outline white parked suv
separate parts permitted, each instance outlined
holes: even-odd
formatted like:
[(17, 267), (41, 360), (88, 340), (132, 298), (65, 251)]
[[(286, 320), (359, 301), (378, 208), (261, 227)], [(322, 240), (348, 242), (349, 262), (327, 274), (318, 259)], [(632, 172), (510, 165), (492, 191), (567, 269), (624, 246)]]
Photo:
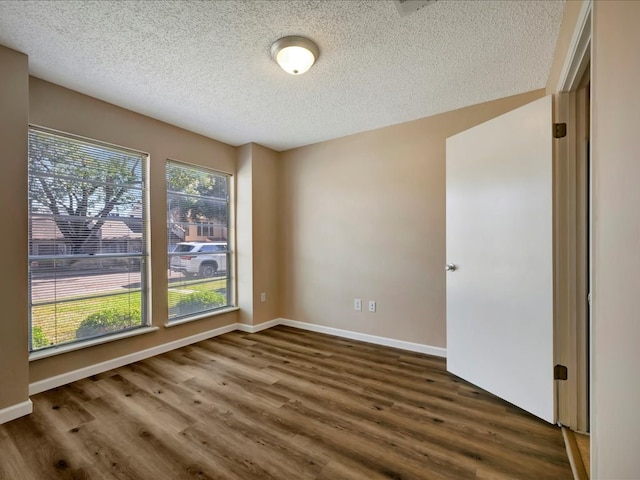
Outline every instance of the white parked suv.
[(170, 267), (171, 271), (181, 272), (188, 276), (198, 276), (207, 278), (215, 276), (218, 272), (227, 270), (227, 242), (181, 242), (176, 245), (176, 247), (172, 253)]

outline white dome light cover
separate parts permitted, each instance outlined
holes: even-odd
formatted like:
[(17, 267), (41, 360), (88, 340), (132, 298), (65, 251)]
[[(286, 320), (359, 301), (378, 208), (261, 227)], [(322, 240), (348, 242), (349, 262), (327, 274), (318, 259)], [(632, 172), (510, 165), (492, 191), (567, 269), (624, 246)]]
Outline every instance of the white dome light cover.
[(317, 60), (319, 56), (319, 50), (316, 44), (307, 38), (298, 36), (288, 36), (278, 40), (271, 46), (271, 54), (273, 58), (280, 66), (286, 72), (293, 75), (299, 75), (308, 71)]

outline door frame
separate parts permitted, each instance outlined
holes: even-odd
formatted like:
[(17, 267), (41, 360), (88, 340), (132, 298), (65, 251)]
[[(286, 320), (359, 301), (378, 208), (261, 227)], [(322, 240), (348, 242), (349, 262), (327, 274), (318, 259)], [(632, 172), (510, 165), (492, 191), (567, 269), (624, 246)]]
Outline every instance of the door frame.
[(590, 198), (591, 192), (589, 165), (590, 161), (584, 138), (590, 138), (590, 102), (584, 87), (590, 80), (592, 16), (592, 1), (586, 0), (582, 5), (563, 68), (557, 85), (554, 106), (555, 122), (567, 123), (567, 138), (555, 142), (554, 168), (555, 252), (554, 268), (556, 363), (567, 366), (568, 372), (567, 381), (557, 381), (557, 422), (580, 432), (589, 432), (590, 376), (589, 368), (591, 352), (589, 325), (590, 310), (584, 286), (591, 292), (591, 253), (589, 247), (592, 243)]

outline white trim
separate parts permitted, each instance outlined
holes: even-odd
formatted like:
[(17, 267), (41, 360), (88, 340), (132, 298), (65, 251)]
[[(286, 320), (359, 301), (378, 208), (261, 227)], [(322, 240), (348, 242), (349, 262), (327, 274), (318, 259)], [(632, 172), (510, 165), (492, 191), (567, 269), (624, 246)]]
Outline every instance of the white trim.
[(97, 374), (132, 363), (176, 349), (236, 330), (238, 324), (235, 323), (222, 327), (143, 350), (75, 370), (39, 381), (29, 384), (29, 395), (33, 395), (51, 389)]
[(279, 319), (281, 324), (287, 326), (316, 332), (365, 342), (380, 345), (441, 357), (446, 357), (446, 349), (444, 348), (383, 337), (351, 331), (320, 325), (308, 323), (287, 319)]
[(13, 420), (23, 416), (31, 414), (33, 410), (33, 406), (32, 401), (29, 399), (25, 401), (2, 409), (0, 409), (0, 424), (6, 423)]
[(138, 328), (100, 337), (94, 338), (89, 340), (72, 343), (35, 351), (30, 353), (29, 357), (29, 361), (34, 361), (61, 354), (110, 342), (157, 331), (159, 327), (146, 326)]
[(240, 323), (237, 324), (237, 329), (243, 332), (250, 333), (256, 333), (266, 329), (274, 327), (281, 324), (281, 319), (274, 319), (269, 321), (261, 323), (257, 325), (251, 325)]
[(590, 60), (591, 38), (591, 22), (592, 0), (583, 0), (583, 4), (581, 9), (571, 41), (566, 59), (561, 72), (556, 90), (556, 92), (566, 92), (575, 90)]

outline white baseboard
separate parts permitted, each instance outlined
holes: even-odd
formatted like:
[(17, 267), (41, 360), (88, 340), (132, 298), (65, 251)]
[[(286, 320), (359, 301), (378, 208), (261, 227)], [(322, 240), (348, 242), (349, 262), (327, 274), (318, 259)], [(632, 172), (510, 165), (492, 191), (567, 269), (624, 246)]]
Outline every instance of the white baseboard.
[(345, 330), (287, 319), (279, 319), (279, 324), (301, 329), (365, 342), (380, 345), (441, 357), (446, 357), (446, 349), (444, 348), (410, 342)]
[[(230, 332), (237, 330), (248, 333), (256, 333), (280, 324), (301, 329), (395, 348), (442, 357), (446, 357), (446, 349), (442, 348), (356, 332), (282, 318), (278, 318), (256, 325), (236, 323), (140, 351), (42, 380), (29, 384), (29, 395), (33, 395), (94, 375), (176, 349)], [(31, 413), (31, 402), (29, 401), (29, 412), (17, 414), (19, 416)], [(4, 410), (0, 410), (0, 424), (2, 417)]]
[(280, 324), (282, 320), (278, 318), (265, 322), (255, 325), (251, 325), (239, 323), (237, 325), (237, 329), (244, 332), (251, 333), (256, 333), (266, 329), (271, 328)]
[(126, 365), (154, 356), (220, 335), (234, 331), (238, 328), (238, 324), (234, 323), (229, 325), (167, 343), (119, 357), (103, 362), (75, 370), (39, 381), (30, 384), (29, 389), (29, 395), (33, 395), (51, 389), (116, 368)]
[(29, 399), (25, 401), (2, 409), (0, 409), (0, 424), (6, 423), (13, 420), (23, 416), (28, 415), (33, 412), (33, 406), (32, 401)]

